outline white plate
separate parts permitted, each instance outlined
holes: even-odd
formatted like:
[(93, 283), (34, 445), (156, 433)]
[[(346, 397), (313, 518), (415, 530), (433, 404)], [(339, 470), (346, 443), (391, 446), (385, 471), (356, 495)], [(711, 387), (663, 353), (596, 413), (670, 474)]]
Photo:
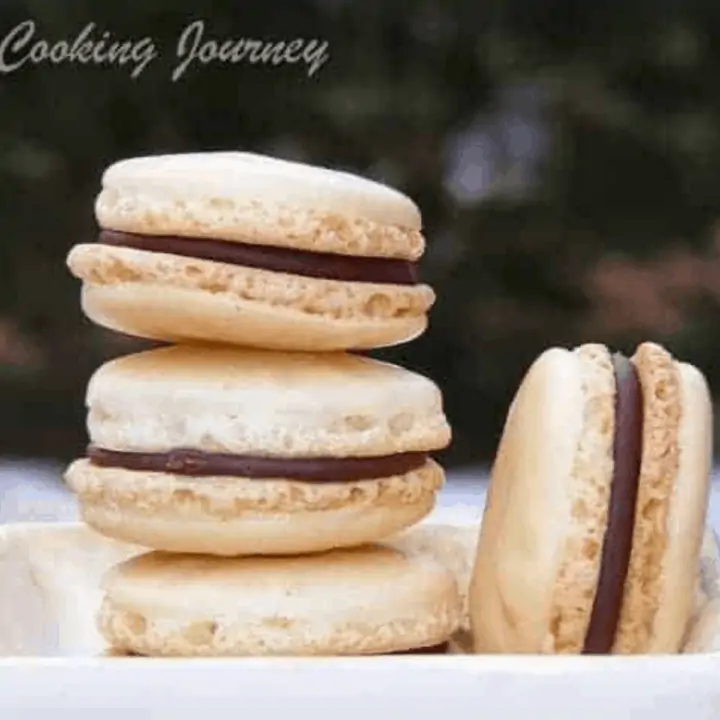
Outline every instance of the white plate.
[(720, 715), (720, 666), (713, 656), (690, 655), (662, 658), (565, 658), (437, 656), (403, 658), (274, 660), (248, 659), (212, 661), (121, 659), (0, 660), (0, 717), (19, 718), (19, 711), (34, 711), (32, 717), (57, 718), (62, 711), (102, 710), (102, 717), (195, 718), (205, 717), (262, 720), (307, 714), (315, 720), (368, 720), (414, 718), (466, 720), (520, 718), (640, 720), (716, 720)]
[[(98, 598), (97, 580), (106, 565), (134, 551), (105, 541), (72, 524), (0, 526), (0, 650), (13, 644), (28, 655), (0, 658), (0, 719), (65, 717), (62, 712), (84, 710), (83, 717), (110, 717), (195, 718), (272, 719), (306, 713), (315, 720), (337, 720), (395, 718), (467, 720), (516, 718), (666, 720), (718, 720), (720, 716), (720, 655), (704, 654), (658, 657), (419, 656), (370, 658), (174, 660), (98, 657), (99, 643), (91, 621)], [(445, 508), (436, 513), (432, 521), (477, 524), (478, 508)], [(45, 654), (59, 648), (65, 657), (37, 657), (28, 653)]]

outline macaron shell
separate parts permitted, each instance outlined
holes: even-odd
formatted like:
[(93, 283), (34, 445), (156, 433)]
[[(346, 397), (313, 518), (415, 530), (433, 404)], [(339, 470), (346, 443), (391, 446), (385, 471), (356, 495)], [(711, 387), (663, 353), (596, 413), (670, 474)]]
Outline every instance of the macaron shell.
[(639, 347), (634, 359), (643, 385), (645, 412), (643, 463), (631, 562), (614, 653), (674, 653), (680, 649), (694, 606), (697, 570), (709, 498), (712, 451), (712, 408), (708, 387), (702, 374), (695, 367), (673, 361), (669, 353), (656, 345), (645, 343)]
[(667, 585), (660, 591), (661, 601), (655, 620), (649, 652), (666, 652), (668, 647), (678, 647), (687, 629), (687, 622), (695, 609), (695, 588), (697, 577), (691, 568), (700, 556), (703, 541), (710, 493), (713, 449), (713, 424), (711, 396), (705, 378), (697, 368), (685, 363), (676, 363), (680, 375), (683, 407), (679, 436), (680, 455), (678, 472), (668, 518), (668, 538), (665, 555), (663, 578)]
[(288, 458), (332, 458), (381, 456), (413, 451), (432, 451), (446, 447), (452, 434), (444, 413), (441, 390), (430, 379), (395, 365), (352, 354), (301, 354), (221, 347), (173, 346), (121, 357), (100, 367), (90, 379), (86, 398), (90, 441), (102, 448), (128, 452), (163, 452), (185, 447), (208, 452)]
[(453, 573), (426, 557), (406, 555), (391, 547), (375, 545), (294, 558), (247, 558), (225, 559), (152, 553), (137, 557), (111, 570), (104, 581), (106, 596), (99, 618), (101, 633), (115, 647), (153, 656), (330, 655), (384, 653), (439, 644), (449, 639), (459, 625), (460, 601)]
[(425, 243), (421, 231), (421, 217), (417, 206), (407, 196), (387, 186), (348, 173), (246, 153), (232, 152), (213, 152), (135, 158), (118, 162), (108, 168), (103, 175), (103, 189), (96, 201), (96, 217), (100, 227), (133, 233), (205, 237), (351, 255), (416, 259), (422, 255)]
[(566, 480), (570, 515), (570, 523), (557, 571), (550, 623), (551, 641), (548, 645), (549, 651), (556, 653), (579, 653), (583, 650), (592, 614), (602, 562), (603, 547), (607, 530), (609, 505), (613, 475), (616, 381), (611, 355), (607, 347), (599, 344), (586, 344), (572, 350), (580, 362), (582, 389), (584, 399), (582, 427), (570, 475)]
[(68, 255), (68, 265), (72, 273), (83, 281), (81, 306), (87, 317), (100, 326), (139, 337), (174, 342), (204, 341), (281, 350), (322, 351), (387, 347), (407, 342), (421, 335), (427, 327), (427, 314), (436, 299), (432, 289), (426, 285), (400, 285), (346, 282), (306, 277), (165, 254), (99, 245), (78, 245)]
[(572, 516), (572, 476), (576, 455), (584, 430), (585, 395), (583, 391), (582, 363), (577, 354), (555, 347), (543, 353), (528, 370), (510, 407), (492, 471), (469, 593), (469, 609), (476, 653), (528, 653), (553, 652), (555, 645), (552, 622), (559, 571), (567, 552), (567, 538), (576, 535), (575, 522)]
[(430, 460), (422, 468), (402, 476), (342, 483), (304, 483), (288, 479), (264, 480), (204, 477), (200, 479), (166, 473), (143, 473), (114, 468), (99, 468), (82, 459), (72, 464), (66, 474), (66, 481), (78, 497), (83, 520), (91, 527), (105, 536), (154, 549), (184, 553), (202, 553), (221, 556), (301, 554), (381, 540), (422, 520), (434, 507), (437, 493), (444, 481), (444, 474), (439, 465)]

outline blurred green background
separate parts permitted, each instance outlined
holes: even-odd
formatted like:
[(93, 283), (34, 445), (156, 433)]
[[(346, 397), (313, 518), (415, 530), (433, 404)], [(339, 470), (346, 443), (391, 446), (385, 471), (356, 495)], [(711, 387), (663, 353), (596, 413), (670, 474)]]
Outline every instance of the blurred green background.
[[(151, 37), (162, 54), (133, 80), (130, 67), (40, 63), (0, 76), (0, 455), (69, 460), (85, 447), (83, 395), (89, 375), (102, 360), (140, 348), (140, 343), (96, 328), (80, 316), (78, 284), (65, 269), (64, 259), (72, 244), (95, 238), (93, 203), (104, 167), (122, 157), (154, 153), (239, 148), (343, 168), (385, 181), (412, 195), (423, 211), (428, 247), (422, 271), (439, 296), (425, 337), (381, 355), (431, 375), (443, 388), (456, 438), (444, 461), (455, 467), (490, 461), (513, 391), (531, 359), (549, 345), (601, 341), (630, 353), (639, 340), (654, 339), (702, 368), (717, 389), (720, 384), (720, 258), (720, 2), (690, 0), (516, 0), (509, 2), (466, 0), (309, 0), (252, 2), (160, 0), (107, 4), (85, 1), (0, 2), (0, 37), (29, 17), (37, 23), (36, 39), (72, 41), (90, 21), (117, 40)], [(193, 65), (177, 83), (171, 80), (178, 38), (191, 21), (203, 19), (208, 39), (327, 40), (329, 60), (310, 78), (303, 66)]]

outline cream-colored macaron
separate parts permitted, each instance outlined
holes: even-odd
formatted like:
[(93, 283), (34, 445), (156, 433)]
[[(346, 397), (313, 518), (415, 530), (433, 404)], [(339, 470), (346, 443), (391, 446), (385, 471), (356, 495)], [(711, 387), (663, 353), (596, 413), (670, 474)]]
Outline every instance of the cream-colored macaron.
[(287, 353), (213, 346), (172, 346), (125, 357), (102, 366), (90, 380), (87, 393), (89, 445), (88, 457), (74, 462), (66, 473), (67, 482), (78, 495), (83, 519), (102, 534), (157, 550), (224, 555), (303, 553), (376, 541), (417, 522), (432, 510), (445, 473), (428, 455), (448, 445), (451, 432), (443, 411), (441, 392), (431, 380), (399, 367), (348, 353)]
[(389, 546), (370, 545), (320, 554), (285, 558), (221, 558), (153, 553), (138, 556), (110, 570), (104, 581), (105, 598), (99, 616), (100, 631), (114, 649), (149, 656), (235, 656), (258, 655), (291, 656), (384, 654), (434, 648), (447, 642), (459, 625), (461, 605), (453, 573), (424, 555), (403, 553)]
[(698, 369), (677, 361), (658, 344), (641, 343), (631, 359), (614, 356), (603, 345), (584, 345), (572, 351), (556, 348), (544, 352), (529, 369), (510, 408), (492, 472), (470, 591), (470, 614), (476, 652), (533, 653), (674, 653), (679, 649), (693, 609), (696, 579), (708, 499), (712, 449), (712, 414), (708, 386)]
[(70, 272), (83, 281), (82, 304), (87, 317), (100, 325), (136, 336), (169, 341), (206, 341), (283, 350), (327, 351), (388, 346), (408, 341), (424, 332), (435, 293), (417, 280), (417, 263), (425, 248), (418, 208), (407, 196), (384, 185), (347, 173), (242, 152), (210, 152), (135, 158), (118, 162), (105, 170), (95, 215), (102, 231), (98, 243), (75, 245), (68, 257)]

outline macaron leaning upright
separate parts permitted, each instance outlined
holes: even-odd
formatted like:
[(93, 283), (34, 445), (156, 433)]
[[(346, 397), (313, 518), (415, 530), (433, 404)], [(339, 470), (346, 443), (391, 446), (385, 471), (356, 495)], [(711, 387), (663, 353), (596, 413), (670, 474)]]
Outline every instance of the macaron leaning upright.
[(609, 654), (673, 653), (679, 651), (692, 611), (708, 500), (712, 450), (712, 412), (708, 387), (699, 369), (678, 361), (659, 345), (642, 343), (631, 358), (613, 354), (603, 345), (584, 345), (572, 351), (556, 348), (544, 352), (530, 367), (510, 407), (491, 476), (470, 589), (470, 615), (475, 653), (566, 653)]
[(431, 288), (418, 281), (417, 263), (425, 248), (419, 209), (407, 196), (384, 185), (343, 172), (241, 152), (212, 152), (135, 158), (118, 162), (105, 171), (95, 209), (101, 231), (97, 243), (82, 243), (72, 248), (67, 261), (71, 272), (82, 281), (82, 308), (96, 324), (135, 336), (173, 342), (211, 342), (285, 350), (324, 351), (373, 348), (406, 342), (420, 335), (427, 326), (427, 313), (436, 298)]
[(83, 519), (101, 534), (157, 550), (218, 555), (298, 554), (377, 541), (419, 521), (432, 510), (445, 473), (429, 454), (448, 445), (451, 436), (438, 387), (425, 377), (396, 366), (345, 353), (287, 353), (227, 347), (171, 346), (120, 358), (103, 365), (91, 378), (87, 392), (89, 443), (88, 456), (72, 463), (65, 478), (79, 499)]

